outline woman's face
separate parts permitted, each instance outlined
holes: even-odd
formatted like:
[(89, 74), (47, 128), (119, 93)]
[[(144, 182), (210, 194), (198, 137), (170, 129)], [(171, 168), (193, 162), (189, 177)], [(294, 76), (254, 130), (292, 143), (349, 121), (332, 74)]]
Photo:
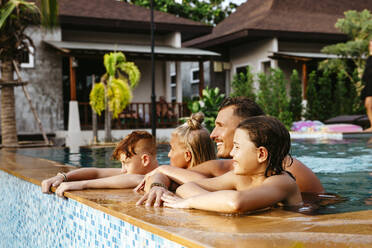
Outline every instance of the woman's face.
[(168, 156), (170, 159), (170, 165), (173, 166), (180, 168), (185, 168), (185, 169), (189, 167), (191, 160), (192, 159), (189, 159), (187, 155), (190, 154), (187, 149), (185, 145), (181, 142), (177, 134), (172, 134), (171, 137), (170, 142), (170, 146), (171, 148), (168, 154)]

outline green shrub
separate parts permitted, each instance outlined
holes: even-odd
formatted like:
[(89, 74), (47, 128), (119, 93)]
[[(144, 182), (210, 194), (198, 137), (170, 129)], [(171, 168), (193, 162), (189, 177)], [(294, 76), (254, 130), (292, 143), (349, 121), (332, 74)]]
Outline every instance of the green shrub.
[(254, 80), (254, 76), (251, 72), (251, 70), (250, 66), (247, 66), (245, 75), (244, 73), (235, 74), (233, 77), (232, 86), (232, 91), (231, 96), (234, 97), (240, 96), (244, 96), (251, 99), (255, 101), (256, 100), (256, 96), (254, 92), (254, 86), (253, 88)]
[(293, 120), (297, 121), (301, 120), (302, 114), (302, 84), (298, 74), (297, 70), (293, 70), (290, 80), (290, 97), (289, 110), (292, 114)]
[(203, 90), (202, 94), (202, 98), (199, 100), (189, 101), (188, 103), (188, 107), (192, 113), (202, 112), (205, 116), (205, 118), (204, 122), (207, 129), (211, 132), (213, 129), (215, 125), (215, 120), (217, 116), (219, 107), (224, 99), (225, 95), (224, 94), (220, 94), (220, 92), (219, 88), (211, 88), (207, 87)]

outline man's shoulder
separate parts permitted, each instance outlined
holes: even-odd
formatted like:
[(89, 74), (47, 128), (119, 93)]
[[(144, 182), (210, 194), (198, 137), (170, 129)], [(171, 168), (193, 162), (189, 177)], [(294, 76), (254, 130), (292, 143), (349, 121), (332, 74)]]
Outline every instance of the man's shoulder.
[(192, 170), (200, 172), (206, 175), (207, 176), (213, 176), (213, 177), (221, 175), (229, 171), (233, 168), (232, 165), (233, 163), (231, 159), (220, 159), (216, 160), (210, 160), (200, 164), (192, 168)]

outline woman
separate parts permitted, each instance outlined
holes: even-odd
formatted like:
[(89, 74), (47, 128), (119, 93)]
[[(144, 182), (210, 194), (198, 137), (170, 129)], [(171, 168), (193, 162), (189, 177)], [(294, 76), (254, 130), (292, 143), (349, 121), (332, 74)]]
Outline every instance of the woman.
[(370, 127), (364, 130), (364, 131), (368, 132), (372, 132), (372, 38), (369, 42), (369, 58), (368, 56), (362, 79), (363, 83), (364, 82), (365, 86), (362, 92), (361, 96), (365, 106), (368, 118), (370, 122)]

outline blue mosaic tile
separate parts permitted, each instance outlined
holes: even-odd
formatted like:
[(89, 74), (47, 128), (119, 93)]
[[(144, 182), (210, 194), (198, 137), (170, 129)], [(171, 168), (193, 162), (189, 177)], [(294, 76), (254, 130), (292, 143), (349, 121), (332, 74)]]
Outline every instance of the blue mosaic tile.
[(89, 207), (71, 199), (66, 200), (58, 197), (53, 194), (42, 194), (39, 186), (27, 182), (6, 173), (0, 170), (0, 214), (1, 218), (0, 227), (0, 247), (38, 247), (42, 248), (47, 247), (110, 247), (121, 248), (126, 247), (130, 248), (135, 247), (173, 247), (178, 248), (183, 246), (146, 231), (115, 217)]

